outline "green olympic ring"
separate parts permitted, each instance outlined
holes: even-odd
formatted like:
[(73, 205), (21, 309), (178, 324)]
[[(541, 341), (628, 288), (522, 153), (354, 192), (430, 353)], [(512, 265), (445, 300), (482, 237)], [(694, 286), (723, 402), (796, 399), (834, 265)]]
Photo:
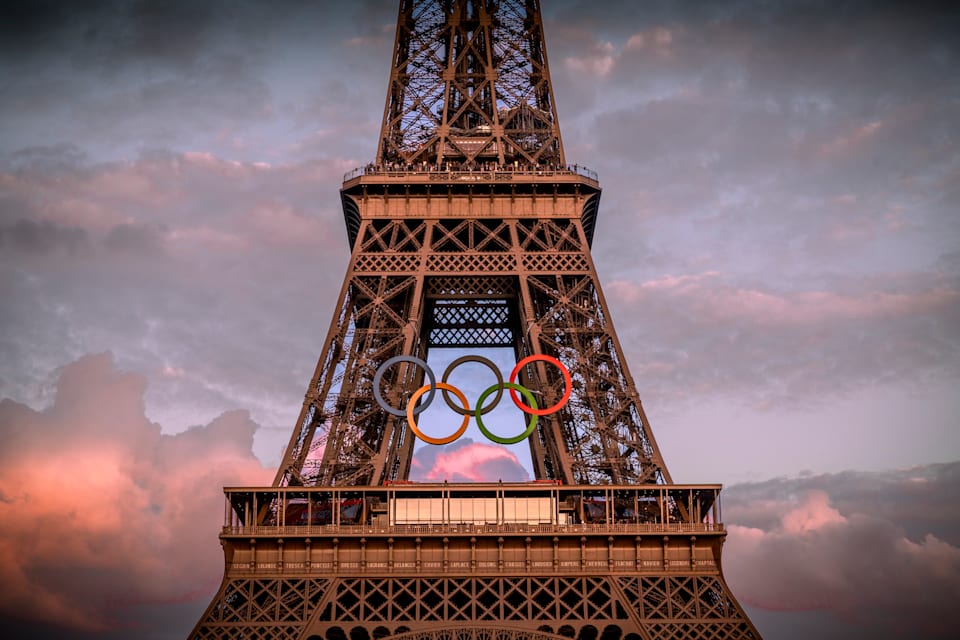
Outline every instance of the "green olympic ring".
[(537, 410), (538, 406), (534, 397), (531, 391), (521, 385), (514, 383), (503, 383), (502, 386), (495, 384), (485, 390), (478, 398), (475, 416), (478, 428), (489, 440), (505, 445), (517, 443), (529, 437), (533, 432), (537, 424), (539, 417), (537, 414), (532, 414), (531, 419), (525, 431), (513, 438), (504, 438), (491, 433), (485, 426), (482, 421), (482, 414), (481, 410), (484, 400), (494, 391), (500, 391), (502, 394), (502, 388), (512, 389), (520, 392), (529, 402), (532, 409)]

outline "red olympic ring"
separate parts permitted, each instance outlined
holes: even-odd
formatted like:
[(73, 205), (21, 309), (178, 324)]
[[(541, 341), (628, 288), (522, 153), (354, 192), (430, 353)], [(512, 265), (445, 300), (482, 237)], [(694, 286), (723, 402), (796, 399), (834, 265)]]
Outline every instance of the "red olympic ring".
[(538, 416), (545, 416), (556, 412), (566, 404), (569, 399), (572, 392), (572, 380), (570, 372), (558, 359), (548, 355), (542, 354), (534, 354), (522, 359), (515, 367), (512, 371), (509, 377), (509, 383), (515, 383), (517, 377), (522, 368), (528, 363), (536, 361), (544, 361), (553, 364), (559, 368), (564, 378), (565, 390), (564, 394), (560, 400), (553, 406), (542, 409), (533, 409), (523, 404), (513, 388), (510, 389), (510, 396), (516, 406), (526, 413)]

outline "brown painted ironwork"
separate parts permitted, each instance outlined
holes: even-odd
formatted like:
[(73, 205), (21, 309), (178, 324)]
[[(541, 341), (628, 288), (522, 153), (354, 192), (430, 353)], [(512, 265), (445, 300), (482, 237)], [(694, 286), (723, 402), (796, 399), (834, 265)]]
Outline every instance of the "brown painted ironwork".
[[(190, 638), (284, 638), (304, 640), (484, 640), (576, 638), (586, 640), (759, 639), (759, 635), (731, 594), (719, 569), (723, 538), (717, 485), (673, 485), (626, 365), (590, 253), (601, 190), (595, 173), (566, 163), (556, 115), (538, 0), (402, 0), (377, 160), (344, 176), (341, 198), (352, 254), (335, 313), (295, 428), (272, 488), (228, 488), (222, 541), (226, 558), (225, 581)], [(373, 398), (377, 368), (395, 355), (425, 358), (432, 348), (512, 347), (518, 360), (537, 353), (557, 358), (573, 374), (570, 401), (557, 412), (541, 418), (528, 441), (536, 482), (511, 484), (409, 484), (414, 438), (405, 418), (386, 413)], [(403, 362), (386, 370), (380, 390), (393, 407), (401, 407), (424, 382), (424, 370)], [(538, 360), (520, 371), (520, 383), (539, 392), (539, 406), (554, 405), (565, 386), (556, 368)]]

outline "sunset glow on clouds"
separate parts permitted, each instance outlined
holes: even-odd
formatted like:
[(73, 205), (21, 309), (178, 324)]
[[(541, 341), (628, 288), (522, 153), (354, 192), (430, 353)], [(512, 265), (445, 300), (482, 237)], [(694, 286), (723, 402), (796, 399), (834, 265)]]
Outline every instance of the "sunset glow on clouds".
[(422, 447), (414, 457), (411, 479), (415, 481), (430, 482), (493, 482), (497, 481), (516, 482), (530, 480), (529, 475), (513, 452), (501, 446), (488, 442), (473, 442), (465, 437), (453, 444), (442, 447)]
[[(725, 483), (726, 573), (766, 637), (908, 638), (914, 619), (937, 638), (960, 583), (956, 466), (960, 453), (960, 237), (957, 13), (923, 4), (767, 2), (648, 3), (553, 0), (543, 4), (548, 53), (567, 159), (599, 171), (604, 194), (592, 251), (631, 374), (675, 481)], [(217, 540), (223, 485), (271, 482), (322, 347), (349, 256), (338, 192), (343, 173), (374, 158), (396, 17), (396, 2), (294, 3), (279, 11), (267, 3), (146, 2), (36, 3), (3, 7), (0, 34), (0, 399), (0, 563), (5, 637), (61, 637), (129, 638), (183, 637), (206, 604), (224, 568)], [(413, 461), (416, 480), (529, 480), (528, 454), (466, 437), (446, 447), (419, 447)]]
[(0, 405), (0, 435), (5, 443), (0, 456), (0, 575), (6, 594), (0, 605), (0, 615), (14, 619), (55, 621), (64, 626), (84, 631), (109, 631), (121, 627), (122, 611), (134, 605), (166, 603), (205, 596), (218, 583), (223, 561), (216, 544), (219, 522), (210, 515), (223, 514), (223, 485), (270, 483), (273, 472), (262, 467), (251, 451), (256, 426), (242, 410), (224, 414), (206, 425), (193, 427), (176, 435), (166, 435), (144, 416), (144, 377), (118, 371), (108, 354), (84, 357), (62, 369), (53, 404), (39, 412), (6, 399)]
[[(739, 599), (750, 608), (769, 611), (817, 611), (827, 614), (830, 625), (818, 631), (818, 637), (951, 638), (960, 620), (956, 605), (960, 592), (960, 532), (951, 504), (960, 488), (960, 463), (878, 474), (834, 475), (738, 486), (725, 497), (733, 512), (727, 519), (731, 523), (724, 554), (735, 561), (725, 563), (725, 576)], [(809, 637), (808, 629), (778, 634), (780, 638)], [(939, 515), (941, 522), (919, 521)], [(921, 495), (933, 496), (933, 500), (916, 500)], [(884, 494), (877, 497), (877, 486), (884, 487)]]

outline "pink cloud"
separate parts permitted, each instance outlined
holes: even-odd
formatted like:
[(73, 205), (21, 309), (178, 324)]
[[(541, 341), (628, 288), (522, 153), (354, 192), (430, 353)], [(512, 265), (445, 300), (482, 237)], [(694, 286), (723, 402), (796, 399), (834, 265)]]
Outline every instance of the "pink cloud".
[(828, 493), (821, 491), (811, 491), (801, 504), (784, 515), (782, 519), (782, 527), (785, 532), (791, 534), (801, 534), (818, 530), (830, 525), (846, 522), (845, 518), (835, 509), (830, 505)]
[(160, 154), (131, 161), (50, 169), (41, 164), (26, 170), (0, 174), (0, 189), (23, 203), (21, 215), (27, 218), (85, 230), (94, 233), (105, 233), (118, 226), (136, 223), (162, 224), (178, 240), (198, 240), (204, 249), (207, 245), (245, 250), (250, 240), (261, 241), (264, 233), (269, 233), (268, 240), (281, 241), (288, 245), (295, 236), (297, 244), (322, 242), (335, 235), (338, 244), (343, 242), (342, 235), (330, 233), (329, 224), (340, 225), (340, 215), (334, 214), (324, 223), (303, 214), (301, 207), (260, 198), (261, 193), (284, 193), (284, 198), (308, 200), (314, 207), (316, 184), (335, 184), (355, 162), (337, 158), (293, 164), (275, 165), (258, 161), (236, 161), (203, 151), (190, 151), (180, 154)]
[(306, 215), (287, 204), (274, 201), (264, 201), (256, 204), (247, 211), (240, 222), (250, 236), (262, 242), (278, 247), (295, 247), (304, 246), (315, 247), (319, 241), (331, 235), (329, 226), (316, 217)]
[[(782, 498), (775, 503), (781, 520), (767, 528), (730, 525), (725, 552), (725, 574), (734, 592), (745, 603), (768, 610), (823, 610), (864, 631), (875, 630), (881, 638), (949, 637), (951, 625), (956, 625), (956, 602), (960, 600), (960, 549), (928, 533), (921, 541), (912, 541), (893, 523), (872, 515), (860, 513), (840, 514), (824, 491), (812, 491), (798, 498)], [(740, 505), (741, 516), (754, 510), (751, 504)], [(770, 512), (771, 503), (763, 502), (761, 512)]]
[(651, 51), (659, 55), (666, 55), (670, 53), (670, 49), (674, 39), (674, 33), (669, 29), (665, 27), (657, 27), (635, 33), (629, 38), (624, 46), (624, 51), (639, 51), (643, 50), (647, 52)]
[[(444, 480), (474, 482), (505, 480), (513, 480), (519, 471), (520, 475), (527, 476), (514, 452), (501, 446), (482, 443), (470, 443), (452, 450), (444, 450), (439, 452), (432, 467), (428, 470), (418, 474), (418, 478), (427, 481), (440, 481)], [(420, 462), (415, 466), (421, 466)]]
[(631, 62), (624, 58), (629, 54), (643, 56), (653, 55), (659, 58), (668, 58), (672, 56), (675, 32), (668, 28), (660, 26), (637, 32), (631, 35), (623, 45), (619, 47), (608, 41), (596, 38), (594, 34), (581, 28), (567, 26), (558, 30), (566, 44), (575, 49), (575, 55), (566, 56), (563, 60), (566, 67), (574, 72), (583, 73), (596, 77), (607, 77), (620, 65)]
[(117, 371), (109, 354), (83, 357), (63, 370), (53, 405), (40, 412), (6, 399), (0, 405), (0, 428), (5, 441), (0, 457), (0, 578), (5, 586), (0, 616), (56, 623), (79, 630), (106, 630), (116, 626), (124, 607), (148, 603), (178, 602), (206, 596), (222, 575), (222, 558), (216, 538), (223, 506), (222, 485), (269, 483), (271, 475), (250, 452), (256, 426), (244, 412), (225, 413), (207, 425), (174, 435), (163, 435), (159, 426), (145, 418), (143, 400), (145, 382), (141, 376)]
[(820, 148), (820, 154), (826, 156), (839, 154), (856, 148), (863, 143), (873, 137), (876, 133), (883, 125), (883, 121), (873, 121), (857, 127), (854, 130), (847, 134), (839, 136), (826, 143), (822, 144)]
[(960, 304), (960, 290), (943, 285), (904, 293), (873, 290), (857, 295), (825, 291), (776, 292), (730, 286), (721, 281), (718, 271), (677, 276), (669, 275), (640, 283), (622, 280), (612, 282), (607, 288), (616, 296), (631, 303), (641, 303), (657, 298), (669, 298), (672, 302), (683, 301), (700, 317), (721, 320), (746, 320), (763, 325), (806, 325), (844, 319), (861, 320), (943, 311)]
[(610, 73), (616, 61), (616, 54), (612, 44), (605, 41), (599, 41), (593, 43), (589, 50), (578, 56), (567, 57), (564, 61), (569, 68), (578, 72), (586, 72), (599, 76), (605, 76)]

